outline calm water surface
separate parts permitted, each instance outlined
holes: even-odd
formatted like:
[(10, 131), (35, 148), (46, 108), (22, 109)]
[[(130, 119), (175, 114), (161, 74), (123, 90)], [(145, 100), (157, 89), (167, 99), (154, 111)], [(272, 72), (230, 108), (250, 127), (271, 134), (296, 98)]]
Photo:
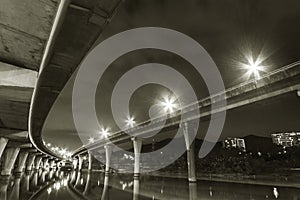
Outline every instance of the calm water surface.
[(197, 199), (224, 200), (248, 200), (274, 199), (293, 200), (300, 200), (300, 189), (294, 188), (271, 186), (216, 182), (210, 181), (199, 181), (196, 183), (190, 183), (186, 180), (181, 178), (166, 178), (154, 176), (142, 176), (138, 179), (133, 179), (132, 175), (111, 174), (105, 175), (104, 173), (96, 172), (89, 173), (85, 172), (72, 172), (68, 174), (60, 174), (58, 178), (50, 180), (38, 174), (24, 175), (18, 178), (16, 177), (7, 183), (1, 182), (0, 187), (0, 200), (14, 200), (37, 199), (58, 200), (83, 199), (82, 194), (88, 199), (96, 200), (125, 200), (170, 199), (174, 200), (181, 199), (188, 199), (193, 200)]

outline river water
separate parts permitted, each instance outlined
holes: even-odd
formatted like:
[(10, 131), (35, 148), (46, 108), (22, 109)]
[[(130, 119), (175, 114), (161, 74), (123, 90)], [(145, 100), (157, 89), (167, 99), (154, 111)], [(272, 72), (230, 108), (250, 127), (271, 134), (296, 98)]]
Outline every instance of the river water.
[[(37, 200), (41, 199), (54, 200), (84, 199), (99, 200), (125, 200), (168, 199), (172, 200), (187, 199), (194, 200), (198, 199), (223, 200), (242, 200), (246, 199), (253, 200), (267, 199), (300, 200), (300, 189), (295, 187), (284, 187), (248, 184), (232, 183), (209, 181), (197, 181), (197, 183), (189, 183), (186, 179), (180, 178), (170, 178), (155, 176), (142, 176), (134, 179), (132, 175), (112, 174), (106, 175), (100, 172), (94, 172), (90, 173), (84, 172), (71, 172), (68, 174), (61, 173), (56, 179), (48, 180), (44, 177), (41, 182), (41, 177), (32, 175), (24, 175), (18, 178), (16, 177), (7, 183), (0, 182), (0, 200), (23, 200), (28, 199)], [(36, 182), (36, 176), (38, 179)]]

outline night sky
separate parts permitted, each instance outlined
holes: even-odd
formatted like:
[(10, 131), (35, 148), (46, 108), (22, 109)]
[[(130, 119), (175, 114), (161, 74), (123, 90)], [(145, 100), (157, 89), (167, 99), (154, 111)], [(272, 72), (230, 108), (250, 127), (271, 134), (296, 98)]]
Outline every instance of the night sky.
[[(212, 57), (222, 75), (226, 89), (246, 80), (244, 75), (246, 71), (241, 66), (241, 62), (246, 62), (246, 57), (251, 52), (255, 58), (260, 55), (264, 57), (263, 65), (267, 66), (266, 71), (270, 71), (296, 61), (300, 60), (300, 2), (296, 0), (287, 1), (273, 0), (227, 0), (223, 1), (213, 0), (198, 1), (194, 0), (181, 1), (177, 0), (125, 0), (112, 20), (98, 40), (97, 43), (119, 32), (138, 27), (162, 27), (177, 30), (191, 37), (200, 43)], [(295, 93), (291, 93), (233, 110), (228, 112), (224, 129), (220, 139), (231, 136), (238, 136), (242, 137), (251, 134), (269, 137), (271, 133), (283, 131), (300, 131), (300, 104), (299, 98)], [(207, 89), (201, 77), (195, 74), (190, 64), (176, 55), (159, 50), (152, 50), (148, 49), (129, 53), (118, 58), (105, 73), (98, 86), (96, 97), (96, 108), (98, 117), (101, 118), (101, 123), (111, 127), (111, 133), (118, 130), (113, 121), (110, 109), (110, 99), (112, 90), (117, 80), (125, 73), (136, 65), (152, 62), (162, 63), (172, 67), (182, 73), (190, 82), (196, 92), (199, 99), (207, 96)], [(54, 143), (61, 147), (72, 149), (79, 147), (81, 143), (77, 136), (72, 117), (72, 88), (75, 75), (73, 76), (60, 95), (48, 117), (43, 130), (43, 136), (46, 142)], [(167, 89), (161, 86), (152, 84), (139, 88), (134, 94), (130, 102), (130, 110), (134, 113), (137, 120), (142, 121), (148, 119), (148, 109)], [(92, 136), (97, 137), (98, 131), (87, 125), (85, 133), (87, 137)], [(198, 138), (203, 138), (208, 121), (200, 123)]]

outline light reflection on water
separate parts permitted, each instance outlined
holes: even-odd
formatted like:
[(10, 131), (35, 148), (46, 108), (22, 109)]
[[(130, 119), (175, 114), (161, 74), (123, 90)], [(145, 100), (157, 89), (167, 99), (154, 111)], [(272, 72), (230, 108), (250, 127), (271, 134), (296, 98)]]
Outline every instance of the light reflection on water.
[(68, 188), (69, 183), (81, 194), (83, 194), (90, 199), (112, 200), (119, 199), (125, 200), (130, 199), (136, 200), (157, 199), (170, 199), (174, 200), (185, 199), (193, 200), (200, 199), (227, 199), (234, 200), (253, 199), (257, 200), (264, 199), (273, 199), (296, 200), (300, 199), (300, 189), (274, 186), (253, 185), (247, 184), (226, 183), (209, 181), (199, 181), (196, 183), (188, 183), (186, 179), (172, 178), (164, 178), (155, 176), (143, 176), (134, 179), (132, 175), (112, 174), (106, 174), (98, 172), (88, 173), (84, 172), (75, 172), (65, 175), (61, 174), (59, 179), (50, 185), (50, 180), (44, 180), (43, 176), (38, 176), (34, 173), (29, 175), (23, 174), (23, 177), (16, 177), (8, 182), (2, 181), (0, 185), (0, 200), (24, 200), (29, 199), (32, 194), (46, 184), (49, 184), (41, 193), (37, 199), (76, 199), (73, 191)]
[[(199, 181), (196, 183), (188, 183), (186, 179), (154, 177), (152, 176), (141, 176), (140, 179), (133, 179), (132, 175), (113, 174), (106, 176), (102, 173), (97, 173), (95, 172), (88, 175), (85, 173), (81, 174), (81, 177), (85, 179), (88, 177), (89, 192), (85, 192), (86, 196), (91, 199), (106, 199), (110, 200), (117, 199), (165, 199), (189, 199), (193, 200), (200, 199), (235, 199), (239, 200), (244, 199), (290, 199), (295, 200), (300, 199), (300, 189), (295, 188), (279, 187), (247, 184), (227, 183), (208, 181)], [(87, 187), (77, 187), (79, 191), (87, 190)]]

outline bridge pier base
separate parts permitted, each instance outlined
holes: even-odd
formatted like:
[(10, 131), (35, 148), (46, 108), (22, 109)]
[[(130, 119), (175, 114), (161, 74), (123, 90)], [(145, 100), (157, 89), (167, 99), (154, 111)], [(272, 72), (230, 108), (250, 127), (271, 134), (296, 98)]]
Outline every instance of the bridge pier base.
[(188, 181), (191, 182), (196, 182), (197, 180), (196, 176), (195, 159), (195, 144), (194, 139), (192, 142), (190, 135), (188, 131), (188, 123), (186, 122), (181, 125), (182, 126), (185, 140), (187, 152), (187, 156), (188, 174)]

